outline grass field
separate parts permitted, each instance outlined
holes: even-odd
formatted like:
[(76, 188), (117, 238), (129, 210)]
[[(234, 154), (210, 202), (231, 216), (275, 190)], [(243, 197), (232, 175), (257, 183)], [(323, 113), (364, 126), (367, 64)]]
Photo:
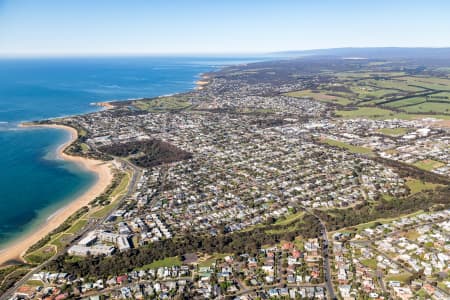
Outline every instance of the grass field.
[(403, 109), (404, 106), (406, 110), (406, 108), (407, 106), (412, 105), (417, 105), (423, 103), (425, 100), (426, 102), (426, 97), (415, 97), (406, 99), (403, 100), (395, 101), (384, 104), (384, 106), (395, 108)]
[(87, 224), (87, 220), (85, 219), (80, 219), (80, 220), (72, 225), (66, 232), (67, 233), (74, 234), (78, 232)]
[(373, 152), (371, 149), (359, 146), (356, 146), (352, 145), (339, 141), (331, 139), (324, 139), (321, 141), (329, 145), (341, 148), (343, 148), (353, 153), (366, 154), (373, 154)]
[(406, 128), (383, 128), (378, 130), (378, 132), (379, 132), (386, 135), (394, 136), (398, 136), (406, 134), (408, 131), (408, 129)]
[(437, 168), (444, 166), (445, 164), (441, 162), (429, 159), (426, 160), (418, 161), (412, 165), (424, 170), (430, 171)]
[(355, 71), (356, 72), (347, 71), (349, 72), (342, 72), (334, 73), (333, 71), (333, 75), (335, 75), (341, 79), (347, 79), (362, 78), (366, 78), (371, 79), (369, 78), (383, 77), (402, 76), (406, 74), (403, 72), (379, 72), (375, 71), (371, 72), (367, 71), (363, 72), (359, 72)]
[(145, 100), (133, 101), (133, 105), (142, 110), (153, 112), (169, 111), (186, 109), (191, 106), (190, 102), (186, 101), (179, 97), (167, 96), (169, 97), (163, 97)]
[(395, 113), (394, 112), (389, 110), (376, 107), (359, 107), (359, 108), (351, 110), (340, 110), (336, 111), (336, 113), (339, 117), (348, 118), (367, 118), (371, 119), (388, 118), (392, 118), (393, 117)]
[(302, 90), (304, 91), (299, 91), (287, 93), (286, 95), (293, 97), (300, 98), (311, 98), (317, 101), (332, 103), (334, 103), (342, 105), (347, 105), (353, 102), (349, 99), (345, 97), (337, 95), (330, 95), (332, 94), (325, 92), (327, 91), (322, 91)]
[(420, 238), (420, 234), (415, 230), (411, 230), (407, 232), (405, 236), (406, 236), (407, 239), (415, 241), (413, 240), (416, 240), (419, 236)]
[(111, 203), (98, 209), (90, 214), (90, 217), (97, 218), (102, 218), (106, 216), (108, 214), (115, 208), (117, 204), (115, 200), (126, 192), (127, 187), (131, 178), (131, 174), (127, 172), (125, 176), (124, 176), (119, 184), (111, 193), (110, 197)]
[(68, 243), (68, 241), (72, 236), (72, 234), (69, 234), (63, 233), (59, 235), (50, 242), (53, 246), (54, 245), (60, 249), (64, 248)]
[(110, 197), (113, 198), (117, 197), (117, 196), (122, 194), (126, 192), (126, 189), (130, 180), (131, 176), (132, 175), (128, 172), (126, 172), (118, 186), (112, 192)]
[(177, 257), (169, 257), (164, 259), (155, 261), (150, 264), (137, 268), (137, 270), (143, 270), (156, 269), (162, 267), (179, 266), (182, 264), (181, 260)]
[(361, 263), (365, 266), (369, 267), (371, 269), (376, 270), (377, 268), (377, 263), (376, 259), (365, 259), (361, 260)]
[(436, 114), (417, 114), (401, 113), (395, 112), (390, 110), (377, 107), (360, 107), (353, 110), (337, 110), (336, 113), (337, 116), (347, 119), (356, 118), (364, 118), (377, 120), (394, 119), (412, 120), (417, 119), (428, 118), (432, 118), (446, 120), (450, 120), (450, 115)]
[(27, 255), (26, 255), (25, 259), (29, 262), (35, 264), (39, 264), (44, 262), (56, 254), (56, 252), (55, 247), (51, 246), (44, 246), (44, 247), (37, 250)]
[(287, 225), (302, 218), (304, 214), (304, 212), (298, 212), (287, 216), (286, 218), (282, 219), (283, 218), (278, 219), (275, 223), (277, 225)]
[(405, 80), (409, 85), (413, 85), (423, 87), (428, 89), (437, 90), (445, 90), (450, 91), (450, 79), (439, 78), (435, 77), (411, 76), (408, 76), (401, 79)]
[(433, 113), (446, 114), (450, 114), (450, 103), (425, 102), (426, 103), (420, 103), (412, 106), (402, 107), (401, 109), (407, 112), (414, 113)]
[(437, 187), (442, 186), (442, 185), (430, 183), (428, 182), (422, 182), (421, 180), (413, 179), (408, 179), (406, 182), (406, 184), (409, 188), (411, 192), (411, 194), (413, 194), (426, 190), (432, 190), (436, 188)]
[(411, 277), (411, 274), (409, 273), (404, 272), (404, 273), (395, 274), (391, 274), (386, 276), (385, 279), (386, 282), (393, 281), (398, 281), (404, 283), (408, 281)]
[(429, 96), (428, 99), (432, 101), (441, 101), (450, 102), (450, 92), (443, 92), (435, 94)]
[(354, 85), (349, 88), (356, 94), (358, 94), (358, 98), (361, 99), (365, 99), (369, 98), (378, 99), (389, 96), (390, 95), (397, 94), (400, 92), (399, 91), (391, 89), (379, 88), (374, 87), (365, 85), (363, 85), (357, 84), (359, 85)]
[(407, 92), (417, 92), (422, 91), (425, 89), (419, 87), (413, 86), (410, 85), (408, 81), (403, 78), (405, 77), (399, 77), (401, 78), (392, 79), (384, 80), (386, 79), (381, 79), (377, 80), (373, 79), (361, 81), (363, 83), (369, 86), (375, 86), (381, 89), (393, 89), (402, 91)]
[(44, 283), (42, 281), (38, 280), (28, 280), (26, 283), (26, 285), (32, 286), (33, 287), (44, 286)]

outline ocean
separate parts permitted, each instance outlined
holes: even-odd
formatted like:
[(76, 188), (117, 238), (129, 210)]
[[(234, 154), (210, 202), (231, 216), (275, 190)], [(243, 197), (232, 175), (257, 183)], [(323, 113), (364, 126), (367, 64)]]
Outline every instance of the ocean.
[(225, 65), (250, 62), (265, 59), (261, 57), (117, 57), (113, 58), (44, 58), (0, 59), (0, 251), (10, 242), (43, 223), (53, 213), (75, 198), (96, 181), (95, 175), (82, 169), (73, 163), (56, 159), (56, 149), (69, 138), (69, 133), (56, 129), (36, 129), (18, 128), (20, 122), (92, 112), (100, 109), (90, 104), (96, 102), (158, 96), (185, 91), (193, 88), (200, 74)]

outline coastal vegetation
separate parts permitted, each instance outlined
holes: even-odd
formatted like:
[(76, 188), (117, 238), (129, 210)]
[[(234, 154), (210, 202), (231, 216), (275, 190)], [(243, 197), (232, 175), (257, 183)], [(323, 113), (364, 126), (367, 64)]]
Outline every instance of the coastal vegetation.
[(26, 261), (31, 264), (38, 264), (42, 263), (46, 261), (56, 254), (56, 247), (54, 246), (45, 246), (41, 248), (26, 255), (25, 258)]
[(123, 172), (115, 171), (113, 178), (113, 179), (106, 189), (105, 191), (104, 191), (98, 196), (89, 203), (92, 207), (103, 206), (110, 204), (111, 198), (115, 196), (118, 192), (124, 190), (122, 189), (126, 188), (129, 177), (129, 174)]
[(117, 199), (118, 199), (125, 194), (130, 181), (132, 175), (128, 172), (121, 174), (120, 184), (115, 184), (114, 189), (109, 190), (108, 194), (104, 195), (104, 200), (102, 205), (95, 210), (91, 212), (90, 217), (98, 219), (104, 217), (112, 211), (117, 205)]
[(26, 265), (15, 265), (7, 267), (3, 268), (0, 268), (0, 295), (2, 295), (26, 274), (30, 271), (30, 268)]
[(71, 216), (63, 223), (35, 244), (29, 248), (26, 252), (27, 255), (41, 248), (51, 241), (54, 237), (70, 228), (79, 218), (88, 212), (89, 208), (86, 206), (84, 206)]

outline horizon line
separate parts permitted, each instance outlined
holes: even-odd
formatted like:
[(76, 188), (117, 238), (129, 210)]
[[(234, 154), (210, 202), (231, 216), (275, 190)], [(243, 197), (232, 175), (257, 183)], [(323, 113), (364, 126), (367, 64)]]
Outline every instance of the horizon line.
[(293, 52), (304, 52), (328, 50), (347, 49), (450, 49), (450, 46), (349, 46), (343, 47), (310, 48), (306, 49), (279, 50), (260, 52), (247, 51), (237, 52), (232, 51), (230, 52), (170, 52), (162, 53), (156, 52), (128, 53), (124, 52), (116, 53), (100, 53), (96, 52), (92, 53), (0, 53), (0, 59), (15, 58), (90, 58), (127, 57), (178, 57), (182, 56), (187, 57), (205, 56), (218, 57), (229, 57), (245, 55), (246, 56), (253, 56), (278, 55)]

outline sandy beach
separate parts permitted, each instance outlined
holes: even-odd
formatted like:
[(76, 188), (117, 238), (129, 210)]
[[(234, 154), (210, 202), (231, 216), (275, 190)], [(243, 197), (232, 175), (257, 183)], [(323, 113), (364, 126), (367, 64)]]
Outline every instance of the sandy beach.
[(114, 108), (114, 105), (110, 102), (99, 102), (97, 103), (96, 104), (96, 105), (102, 107), (104, 109), (108, 110)]
[(200, 80), (196, 81), (196, 85), (195, 89), (197, 90), (201, 90), (203, 89), (205, 85), (209, 84), (209, 76), (205, 75), (202, 75)]
[(77, 139), (77, 131), (71, 127), (60, 125), (38, 125), (30, 127), (36, 127), (57, 128), (66, 130), (71, 133), (71, 139), (67, 142), (59, 147), (57, 151), (58, 158), (74, 162), (86, 169), (97, 174), (97, 180), (93, 186), (80, 196), (69, 203), (69, 204), (52, 214), (42, 226), (13, 242), (5, 248), (0, 250), (0, 266), (5, 264), (9, 261), (16, 260), (24, 261), (22, 257), (26, 250), (61, 224), (71, 215), (103, 192), (111, 182), (113, 178), (111, 163), (107, 163), (102, 161), (73, 156), (68, 155), (64, 153), (64, 149)]

